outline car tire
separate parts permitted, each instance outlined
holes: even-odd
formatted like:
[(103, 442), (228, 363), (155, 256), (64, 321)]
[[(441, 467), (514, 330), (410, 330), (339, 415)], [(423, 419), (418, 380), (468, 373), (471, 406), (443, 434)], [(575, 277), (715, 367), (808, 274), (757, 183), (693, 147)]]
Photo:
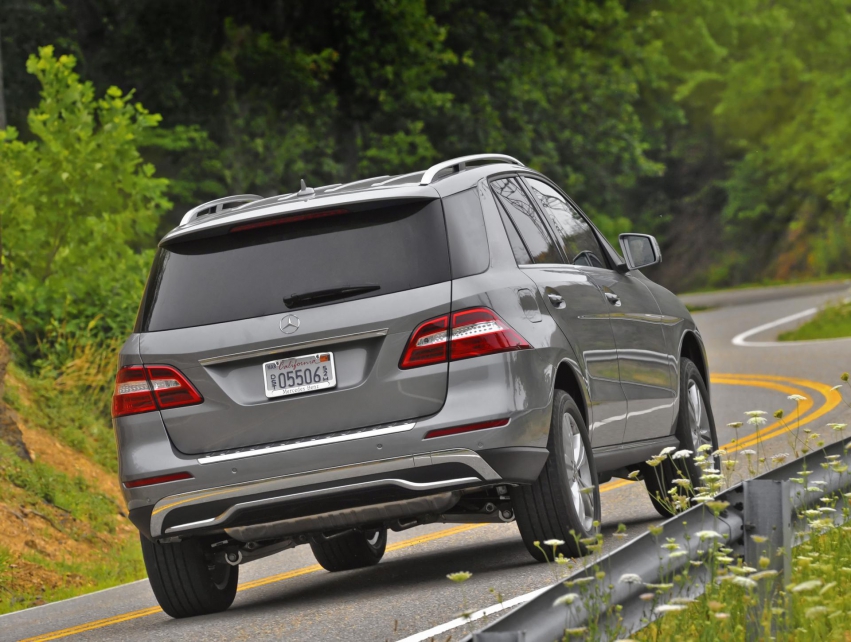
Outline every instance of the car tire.
[(666, 501), (672, 480), (682, 476), (690, 480), (693, 488), (701, 485), (702, 472), (693, 459), (698, 453), (698, 448), (703, 444), (711, 444), (713, 452), (719, 448), (714, 418), (710, 405), (706, 402), (709, 398), (707, 389), (699, 370), (693, 362), (683, 356), (680, 363), (680, 391), (684, 391), (680, 396), (677, 422), (675, 432), (680, 449), (692, 451), (692, 457), (677, 460), (677, 467), (670, 458), (666, 458), (658, 467), (654, 468), (644, 463), (641, 468), (644, 482), (654, 508), (662, 517), (669, 517), (675, 514), (671, 509), (670, 503)]
[(583, 416), (574, 400), (565, 391), (555, 390), (548, 444), (549, 456), (537, 480), (531, 485), (519, 486), (511, 492), (518, 527), (527, 550), (537, 561), (546, 562), (554, 548), (543, 543), (553, 538), (565, 543), (555, 548), (555, 556), (561, 554), (570, 558), (588, 554), (587, 542), (582, 541), (598, 534), (600, 518), (600, 493), (590, 440)]
[(164, 612), (174, 618), (182, 618), (208, 614), (224, 611), (233, 603), (237, 587), (239, 571), (238, 566), (231, 566), (223, 562), (213, 563), (204, 547), (198, 539), (189, 538), (176, 543), (165, 544), (148, 540), (145, 536), (140, 536), (143, 556), (151, 587), (158, 602)]
[(382, 558), (386, 548), (387, 540), (387, 530), (383, 527), (363, 530), (356, 529), (330, 537), (320, 535), (311, 537), (310, 545), (317, 562), (325, 569), (331, 572), (350, 570), (376, 565)]

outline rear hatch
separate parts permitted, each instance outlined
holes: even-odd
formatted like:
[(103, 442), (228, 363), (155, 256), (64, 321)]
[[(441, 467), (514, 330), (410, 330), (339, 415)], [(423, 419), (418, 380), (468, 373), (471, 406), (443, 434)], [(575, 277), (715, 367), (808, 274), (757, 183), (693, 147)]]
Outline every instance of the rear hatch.
[[(442, 208), (439, 200), (384, 203), (299, 212), (218, 230), (218, 235), (166, 245), (158, 250), (143, 300), (137, 330), (141, 332), (140, 350), (143, 363), (172, 365), (182, 371), (204, 398), (203, 404), (161, 411), (166, 428), (175, 448), (189, 455), (269, 444), (407, 420), (437, 412), (445, 401), (448, 367), (445, 363), (408, 370), (399, 369), (399, 362), (412, 331), (424, 320), (450, 312), (451, 290), (449, 255)], [(291, 386), (330, 385), (316, 368), (334, 361), (335, 385), (290, 395)], [(303, 361), (293, 362), (289, 358), (317, 355), (307, 373)]]

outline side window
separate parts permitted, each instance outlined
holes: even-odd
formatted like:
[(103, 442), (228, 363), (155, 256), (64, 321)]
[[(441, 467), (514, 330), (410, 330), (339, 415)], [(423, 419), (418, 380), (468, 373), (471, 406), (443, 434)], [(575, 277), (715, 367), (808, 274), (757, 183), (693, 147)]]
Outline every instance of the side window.
[(487, 237), (481, 202), (476, 187), (442, 199), (448, 235), (452, 274), (453, 279), (482, 273), (489, 267), (490, 259)]
[(513, 223), (508, 217), (503, 207), (498, 204), (497, 207), (505, 229), (516, 261), (518, 265), (525, 265), (532, 264), (533, 262), (516, 229)]
[(532, 204), (516, 179), (511, 178), (492, 180), (491, 185), (496, 196), (507, 212), (509, 217), (514, 223), (534, 263), (562, 263), (563, 261), (555, 245)]
[(606, 266), (604, 260), (605, 256), (592, 228), (572, 205), (551, 186), (541, 181), (531, 178), (526, 178), (527, 183), (534, 195), (539, 201), (559, 239), (570, 262), (576, 265), (582, 265), (602, 268)]

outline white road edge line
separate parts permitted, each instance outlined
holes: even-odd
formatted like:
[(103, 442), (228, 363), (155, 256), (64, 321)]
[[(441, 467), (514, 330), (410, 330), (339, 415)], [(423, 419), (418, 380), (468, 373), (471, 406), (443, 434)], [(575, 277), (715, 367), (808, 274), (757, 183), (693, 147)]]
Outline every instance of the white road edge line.
[(65, 604), (72, 601), (90, 597), (102, 593), (121, 588), (125, 588), (140, 583), (149, 581), (147, 577), (138, 580), (102, 589), (60, 600), (18, 610), (9, 612), (4, 614), (0, 614), (0, 618), (18, 615), (25, 613), (30, 613), (38, 609), (43, 609), (47, 607), (56, 607), (56, 605)]
[(763, 324), (736, 335), (732, 340), (732, 345), (743, 347), (763, 347), (792, 346), (804, 344), (819, 343), (825, 340), (805, 341), (795, 341), (781, 342), (777, 341), (761, 342), (753, 342), (747, 341), (748, 338), (764, 331), (805, 317), (814, 315), (819, 309), (814, 307), (795, 314), (789, 315), (768, 323)]
[(409, 636), (397, 642), (424, 642), (432, 638), (445, 632), (481, 618), (513, 607), (529, 601), (550, 588), (548, 586), (491, 606), (472, 613), (468, 618), (460, 617), (422, 632)]

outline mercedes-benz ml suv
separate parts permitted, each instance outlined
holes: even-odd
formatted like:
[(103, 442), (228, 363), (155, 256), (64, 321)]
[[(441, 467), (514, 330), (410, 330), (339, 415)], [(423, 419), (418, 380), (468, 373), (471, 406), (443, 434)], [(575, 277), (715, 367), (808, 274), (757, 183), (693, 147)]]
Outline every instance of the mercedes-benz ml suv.
[[(544, 559), (536, 542), (556, 538), (564, 555), (580, 555), (600, 525), (600, 483), (642, 470), (642, 463), (668, 445), (691, 450), (717, 442), (709, 403), (707, 363), (699, 332), (679, 299), (637, 271), (661, 260), (658, 244), (649, 235), (621, 234), (622, 257), (558, 185), (507, 155), (477, 155), (445, 161), (422, 172), (326, 186), (268, 198), (250, 195), (228, 197), (196, 207), (159, 244), (134, 331), (121, 351), (113, 405), (122, 486), (132, 522), (137, 526), (152, 588), (164, 611), (176, 618), (224, 610), (233, 602), (241, 564), (306, 542), (323, 567), (333, 572), (376, 564), (384, 553), (388, 533), (431, 522), (515, 522), (532, 557)], [(656, 475), (644, 475), (658, 510), (668, 510)]]

